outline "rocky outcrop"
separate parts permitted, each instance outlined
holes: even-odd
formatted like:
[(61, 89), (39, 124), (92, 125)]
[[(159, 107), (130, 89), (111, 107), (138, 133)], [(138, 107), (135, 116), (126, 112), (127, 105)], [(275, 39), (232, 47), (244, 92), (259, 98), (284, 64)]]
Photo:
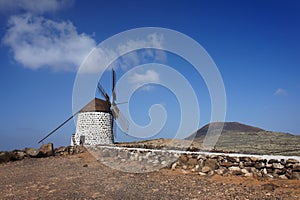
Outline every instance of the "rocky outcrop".
[(55, 149), (52, 143), (47, 143), (49, 144), (43, 144), (39, 149), (33, 148), (26, 148), (23, 150), (17, 150), (0, 152), (0, 163), (3, 163), (7, 162), (21, 160), (27, 158), (37, 158), (53, 156), (62, 156), (76, 154), (82, 153), (86, 151), (85, 147), (81, 146), (69, 146), (67, 147), (63, 146)]
[(54, 155), (54, 148), (52, 143), (47, 143), (49, 144), (43, 144), (40, 148), (39, 150), (43, 157), (44, 155), (45, 157)]

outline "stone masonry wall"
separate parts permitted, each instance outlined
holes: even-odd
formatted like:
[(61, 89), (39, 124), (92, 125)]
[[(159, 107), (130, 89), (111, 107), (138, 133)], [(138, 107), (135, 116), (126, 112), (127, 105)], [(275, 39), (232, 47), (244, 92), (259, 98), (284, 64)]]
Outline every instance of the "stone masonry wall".
[[(237, 154), (207, 153), (209, 152), (189, 152), (170, 150), (162, 150), (131, 148), (127, 148), (98, 146), (89, 151), (97, 151), (96, 158), (104, 163), (116, 163), (116, 168), (118, 167), (122, 170), (137, 172), (145, 172), (166, 167), (175, 170), (180, 170), (184, 173), (192, 173), (204, 176), (211, 176), (215, 174), (224, 176), (233, 175), (246, 177), (265, 178), (293, 179), (300, 180), (300, 157), (276, 156), (247, 155)], [(130, 170), (125, 170), (127, 166)]]
[(76, 144), (78, 145), (82, 142), (79, 141), (84, 138), (84, 144), (82, 145), (87, 145), (108, 144), (112, 144), (113, 142), (112, 128), (111, 125), (112, 121), (112, 117), (110, 113), (100, 112), (83, 112), (78, 114), (76, 130), (75, 137)]

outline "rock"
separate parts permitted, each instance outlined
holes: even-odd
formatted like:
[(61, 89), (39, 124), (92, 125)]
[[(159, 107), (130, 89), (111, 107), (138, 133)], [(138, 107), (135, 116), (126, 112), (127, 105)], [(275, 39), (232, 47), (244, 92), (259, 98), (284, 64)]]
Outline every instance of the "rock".
[(202, 155), (198, 155), (197, 158), (197, 160), (204, 159), (206, 158)]
[(192, 158), (188, 159), (189, 160), (185, 163), (188, 165), (194, 166), (198, 164), (198, 163), (196, 158)]
[(238, 163), (226, 162), (220, 162), (220, 166), (225, 167), (229, 167), (236, 166), (240, 165)]
[(300, 172), (293, 172), (291, 176), (291, 179), (300, 180)]
[(241, 169), (239, 167), (233, 166), (228, 168), (230, 172), (231, 171), (241, 171)]
[(286, 170), (287, 169), (274, 169), (273, 175), (281, 175), (285, 174)]
[(270, 159), (268, 162), (270, 164), (277, 163), (281, 162), (275, 159)]
[(201, 172), (199, 172), (199, 175), (202, 176), (206, 176), (208, 174)]
[(40, 157), (41, 154), (39, 150), (34, 148), (25, 148), (25, 153), (30, 157), (37, 158), (35, 157)]
[(161, 163), (161, 165), (166, 165), (167, 163), (167, 161), (163, 160)]
[(13, 154), (13, 159), (16, 160), (20, 160), (24, 159), (26, 155), (25, 152), (17, 150), (18, 151), (14, 151)]
[(209, 173), (207, 172), (211, 171), (211, 168), (207, 166), (204, 166), (201, 171), (204, 173)]
[(186, 154), (181, 154), (179, 158), (179, 161), (182, 163), (186, 163), (188, 159)]
[(263, 176), (266, 176), (264, 177), (270, 178), (274, 178), (274, 176), (270, 174), (267, 174)]
[(288, 164), (294, 164), (299, 163), (299, 161), (295, 159), (287, 159), (286, 162)]
[(60, 147), (55, 149), (54, 152), (55, 150), (55, 155), (66, 155), (68, 152), (68, 148), (64, 146), (62, 146)]
[(273, 163), (272, 166), (273, 164), (273, 168), (278, 169), (283, 169), (284, 167), (285, 166), (280, 163)]
[(244, 176), (247, 177), (253, 177), (253, 173), (245, 173)]
[(88, 164), (84, 164), (83, 167), (88, 167)]
[(288, 179), (286, 175), (279, 175), (279, 178), (285, 180), (287, 180)]
[(251, 162), (251, 159), (248, 157), (240, 157), (240, 161), (245, 162)]
[(272, 168), (273, 166), (273, 164), (270, 164), (268, 163), (264, 166), (267, 168)]
[(248, 170), (244, 169), (241, 169), (241, 172), (245, 174), (248, 174), (249, 173)]
[(217, 159), (218, 157), (218, 155), (211, 154), (211, 156), (210, 154), (208, 158), (213, 159)]
[(225, 169), (221, 168), (219, 169), (217, 169), (216, 172), (218, 175), (223, 175), (225, 171)]
[(204, 160), (200, 159), (198, 162), (198, 164), (200, 167), (200, 168), (204, 167)]
[(204, 166), (206, 166), (210, 168), (211, 170), (215, 170), (219, 168), (217, 160), (213, 159), (207, 159), (205, 162)]
[(245, 162), (243, 163), (244, 167), (253, 167), (255, 163), (253, 162)]
[(43, 156), (50, 156), (54, 155), (54, 152), (53, 143), (49, 143), (47, 144), (43, 144), (40, 148), (39, 150)]
[(265, 167), (265, 164), (261, 162), (256, 162), (254, 165), (255, 168), (260, 169)]
[(241, 162), (240, 161), (239, 166), (241, 169), (244, 168), (244, 164), (245, 163)]
[(14, 156), (9, 152), (0, 152), (0, 163), (3, 163), (8, 162), (12, 160), (12, 156)]
[(293, 168), (293, 172), (294, 171), (300, 172), (300, 164), (294, 164), (292, 170)]
[[(78, 146), (74, 146), (73, 151), (74, 154), (77, 154), (82, 153), (87, 151), (85, 147), (84, 146), (76, 145)], [(128, 157), (128, 154), (127, 155)]]
[(250, 160), (254, 162), (262, 162), (264, 160), (262, 158), (256, 157), (250, 157)]
[(249, 171), (253, 173), (259, 172), (258, 171), (255, 167), (251, 167)]
[(228, 160), (228, 162), (237, 163), (235, 162), (240, 162), (240, 159), (237, 157), (232, 157), (228, 156), (227, 155), (226, 160)]
[(268, 174), (267, 169), (265, 167), (262, 172), (263, 172), (264, 175)]
[(177, 163), (176, 162), (171, 165), (171, 169), (174, 170), (176, 169)]
[(207, 175), (209, 176), (213, 176), (215, 172), (213, 171), (209, 171)]

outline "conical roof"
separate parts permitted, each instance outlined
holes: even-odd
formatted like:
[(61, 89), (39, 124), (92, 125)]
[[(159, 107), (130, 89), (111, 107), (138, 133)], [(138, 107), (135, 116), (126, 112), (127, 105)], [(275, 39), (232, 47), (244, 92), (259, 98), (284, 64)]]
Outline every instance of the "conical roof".
[(110, 106), (111, 106), (110, 102), (100, 99), (96, 98), (95, 98), (91, 101), (88, 104), (82, 108), (80, 112), (110, 112)]

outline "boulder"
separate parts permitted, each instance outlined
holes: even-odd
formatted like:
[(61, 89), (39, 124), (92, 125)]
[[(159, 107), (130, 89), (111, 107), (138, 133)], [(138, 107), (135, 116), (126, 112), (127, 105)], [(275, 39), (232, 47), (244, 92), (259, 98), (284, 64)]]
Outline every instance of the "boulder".
[(179, 158), (179, 161), (182, 163), (186, 163), (188, 159), (186, 154), (181, 154)]
[(237, 163), (235, 162), (240, 162), (240, 159), (237, 157), (232, 157), (228, 156), (225, 158), (229, 161), (227, 162)]
[(212, 170), (211, 169), (211, 168), (207, 166), (204, 166), (201, 171), (203, 172), (201, 173), (207, 173)]
[(280, 163), (273, 163), (272, 166), (273, 164), (273, 168), (278, 169), (283, 169), (284, 167), (285, 166)]
[(261, 162), (265, 159), (263, 159), (259, 157), (250, 157), (251, 161), (256, 162)]
[(225, 169), (223, 168), (218, 168), (220, 169), (216, 170), (216, 173), (219, 175), (223, 175), (225, 173)]
[(266, 165), (262, 162), (256, 162), (254, 165), (255, 168), (260, 169), (264, 168), (265, 166)]
[(270, 164), (277, 163), (281, 162), (275, 159), (270, 159), (268, 162)]
[(64, 146), (62, 146), (60, 147), (55, 149), (55, 155), (67, 155), (68, 153), (68, 148)]
[(296, 180), (300, 180), (300, 172), (293, 172), (291, 178)]
[(286, 162), (288, 164), (294, 164), (299, 163), (299, 161), (295, 159), (287, 159)]
[(42, 156), (50, 156), (54, 155), (54, 152), (53, 143), (47, 143), (49, 144), (44, 144), (40, 147), (39, 151), (41, 152)]
[(287, 180), (288, 179), (286, 175), (279, 175), (279, 178), (285, 180)]
[(32, 148), (25, 148), (25, 153), (30, 157), (37, 158), (35, 157), (40, 157), (41, 155), (40, 151), (38, 149)]
[(219, 168), (217, 160), (213, 159), (207, 159), (205, 162), (204, 166), (206, 166), (210, 168), (211, 170), (215, 170)]
[(239, 165), (239, 163), (225, 162), (220, 162), (220, 166), (224, 167), (228, 167), (237, 166)]
[(176, 169), (177, 163), (176, 162), (171, 165), (171, 169), (174, 170)]
[(9, 152), (0, 152), (0, 163), (8, 162), (12, 160), (12, 154)]
[(241, 172), (245, 174), (248, 174), (250, 172), (246, 169), (241, 169)]
[(293, 171), (300, 172), (300, 164), (294, 164), (293, 167)]
[(239, 157), (240, 161), (247, 162), (251, 162), (250, 158), (248, 157), (240, 157), (240, 159)]
[(25, 158), (26, 154), (25, 152), (19, 150), (15, 150), (14, 152), (13, 150), (13, 159), (16, 160), (21, 160)]
[(188, 165), (194, 166), (198, 164), (197, 159), (195, 158), (189, 158), (187, 162), (185, 163)]
[(241, 171), (241, 169), (239, 167), (233, 166), (228, 168), (230, 172), (231, 171)]

